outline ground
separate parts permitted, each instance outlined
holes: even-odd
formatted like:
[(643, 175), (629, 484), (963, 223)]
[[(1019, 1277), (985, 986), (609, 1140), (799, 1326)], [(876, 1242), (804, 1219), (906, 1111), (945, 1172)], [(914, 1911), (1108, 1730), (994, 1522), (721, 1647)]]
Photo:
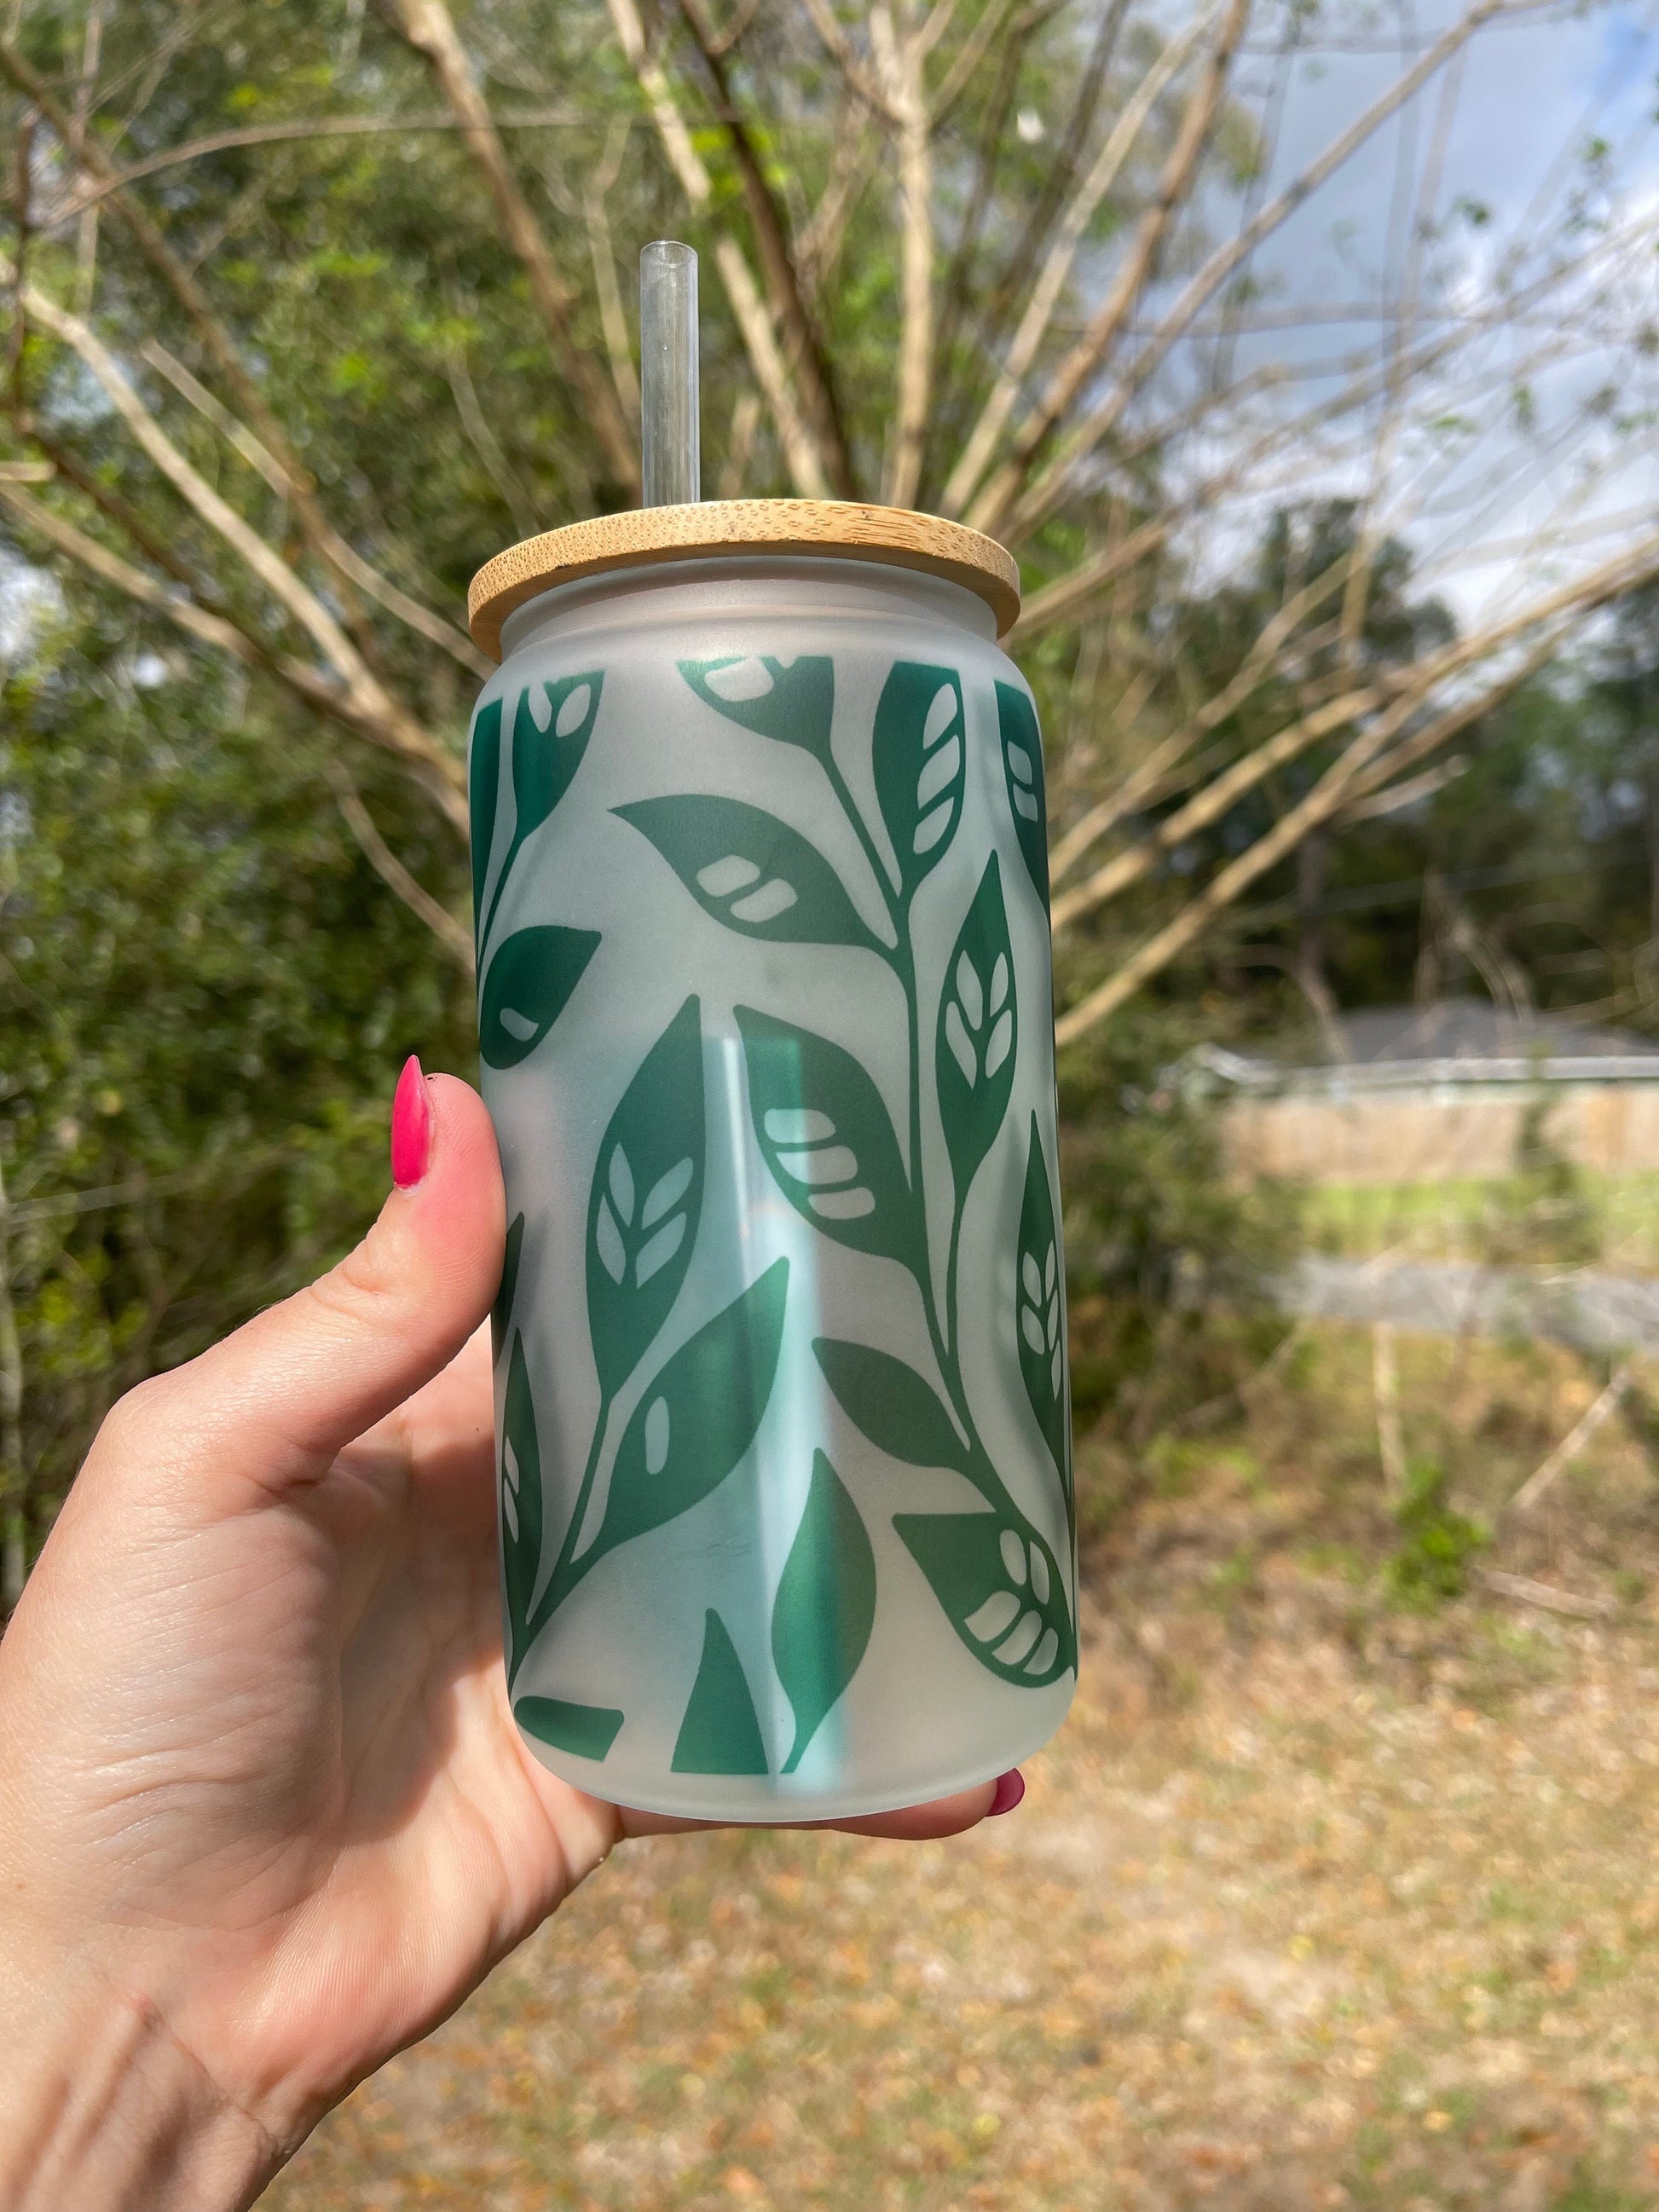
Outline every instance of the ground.
[[(1425, 1600), (1389, 1564), (1411, 1553), (1378, 1499), (1374, 1437), (1360, 1417), (1370, 1350), (1360, 1331), (1315, 1336), (1313, 1379), (1277, 1364), (1228, 1430), (1149, 1453), (1154, 1477), (1125, 1487), (1121, 1455), (1092, 1475), (1117, 1502), (1097, 1516), (1081, 1691), (1071, 1720), (1030, 1770), (1026, 1804), (963, 1840), (911, 1849), (837, 1838), (729, 1835), (628, 1846), (441, 2032), (385, 2069), (327, 2123), (264, 2201), (268, 2212), (789, 2207), (1279, 2212), (1351, 2205), (1389, 2212), (1608, 2212), (1659, 2202), (1659, 1498), (1638, 1417), (1611, 1424), (1531, 1523), (1509, 1528), (1495, 1509), (1597, 1387), (1565, 1356), (1406, 1342), (1401, 1373), (1408, 1431), (1481, 1479), (1461, 1502), (1497, 1521), (1498, 1542), (1469, 1556), (1464, 1596)], [(1600, 1613), (1582, 1620), (1499, 1598), (1478, 1577), (1495, 1564)]]

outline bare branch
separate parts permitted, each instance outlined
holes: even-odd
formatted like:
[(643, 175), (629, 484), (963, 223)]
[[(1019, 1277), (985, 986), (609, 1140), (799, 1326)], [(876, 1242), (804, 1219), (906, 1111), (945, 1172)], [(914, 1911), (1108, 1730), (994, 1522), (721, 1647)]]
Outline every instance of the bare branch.
[[(1376, 550), (1382, 536), (1382, 497), (1392, 459), (1408, 385), (1404, 373), (1407, 334), (1414, 322), (1424, 245), (1430, 233), (1467, 53), (1464, 48), (1452, 59), (1443, 81), (1430, 149), (1410, 225), (1401, 299), (1394, 316), (1383, 414), (1373, 448), (1370, 485), (1364, 500), (1355, 556), (1348, 574), (1341, 616), (1343, 659), (1356, 666), (1369, 603)], [(1402, 128), (1401, 144), (1402, 163), (1408, 141)]]
[[(1195, 897), (1056, 1024), (1056, 1044), (1069, 1045), (1097, 1024), (1197, 940), (1215, 917), (1316, 828), (1341, 811), (1364, 771), (1376, 761), (1416, 708), (1416, 687), (1360, 733), (1306, 795), (1239, 857), (1220, 869)], [(1546, 605), (1530, 611), (1543, 628), (1538, 641), (1487, 684), (1443, 711), (1412, 739), (1417, 755), (1443, 742), (1487, 712), (1530, 677), (1560, 646), (1567, 625), (1550, 623), (1545, 617), (1559, 610), (1577, 623), (1601, 605), (1659, 574), (1659, 539), (1650, 539), (1633, 555), (1609, 565), (1597, 576), (1556, 595), (1559, 609)]]
[(897, 138), (901, 251), (901, 333), (898, 350), (895, 417), (883, 495), (890, 506), (913, 506), (919, 485), (932, 396), (934, 335), (933, 277), (933, 173), (930, 121), (924, 89), (921, 33), (899, 42), (886, 0), (878, 0), (870, 15), (872, 46)]
[(1384, 1498), (1391, 1506), (1397, 1506), (1405, 1499), (1409, 1480), (1403, 1437), (1398, 1387), (1394, 1324), (1385, 1322), (1376, 1323), (1373, 1332), (1373, 1383), (1379, 1454), (1383, 1476)]
[(337, 755), (329, 755), (324, 765), (343, 817), (366, 857), (395, 895), (429, 929), (468, 976), (475, 973), (475, 955), (471, 933), (416, 880), (387, 846), (345, 766)]
[[(74, 110), (76, 126), (83, 134), (86, 131), (93, 92), (100, 69), (106, 0), (89, 0), (84, 27), (82, 64)], [(95, 204), (84, 207), (79, 216), (74, 305), (82, 315), (90, 311), (94, 290), (99, 216)]]
[(723, 500), (736, 500), (744, 495), (748, 468), (762, 411), (757, 394), (744, 389), (734, 402), (726, 453), (719, 481), (717, 496)]
[[(206, 352), (224, 375), (246, 422), (287, 477), (287, 492), (307, 541), (348, 586), (367, 590), (383, 605), (447, 649), (454, 633), (445, 624), (440, 635), (430, 627), (440, 620), (386, 584), (333, 527), (317, 501), (313, 480), (201, 287), (131, 194), (94, 135), (81, 128), (53, 96), (50, 87), (10, 41), (0, 40), (0, 69), (35, 103), (65, 149), (110, 193), (112, 210), (154, 271), (174, 297)], [(347, 604), (344, 618), (364, 648), (371, 642), (355, 618), (355, 604)]]
[[(491, 482), (507, 508), (520, 538), (537, 535), (541, 526), (523, 486), (512, 469), (485, 416), (471, 378), (464, 343), (458, 341), (445, 349), (445, 368), (460, 422)], [(488, 674), (494, 665), (483, 655), (483, 666), (480, 672)]]
[[(334, 555), (334, 564), (362, 588), (366, 595), (477, 675), (487, 677), (495, 666), (464, 632), (390, 582), (342, 540)], [(291, 495), (292, 477), (264, 446), (157, 340), (149, 337), (139, 348), (141, 357), (166, 379), (179, 393), (222, 434), (243, 459), (283, 499)], [(528, 535), (537, 527), (532, 520)]]
[(204, 584), (181, 556), (175, 545), (156, 533), (132, 504), (104, 481), (76, 453), (25, 412), (13, 414), (18, 431), (45, 455), (44, 480), (57, 473), (80, 491), (150, 561), (202, 605), (225, 611), (217, 594)]
[[(758, 384), (772, 414), (795, 492), (805, 498), (827, 498), (830, 493), (818, 444), (795, 401), (773, 325), (739, 243), (727, 233), (718, 237), (713, 255)], [(694, 214), (705, 211), (712, 198), (712, 182), (677, 106), (666, 74), (649, 52), (635, 0), (606, 0), (611, 19), (659, 131), (665, 153)]]
[(1231, 0), (1204, 73), (1189, 101), (1154, 196), (1142, 216), (1112, 286), (1085, 332), (1059, 365), (1043, 394), (1022, 422), (1010, 458), (991, 479), (969, 513), (972, 526), (994, 533), (1009, 512), (1036, 456), (1119, 337), (1153, 270), (1172, 222), (1188, 198), (1220, 105), (1237, 48), (1249, 19), (1251, 0)]
[[(989, 0), (956, 56), (930, 104), (931, 120), (935, 129), (945, 119), (970, 82), (1002, 25), (1012, 0)], [(928, 52), (938, 40), (927, 35), (944, 12), (936, 8), (924, 32), (923, 52)]]
[(726, 57), (712, 39), (696, 0), (679, 0), (679, 9), (713, 88), (713, 105), (736, 165), (754, 230), (771, 310), (785, 337), (799, 390), (802, 410), (812, 425), (824, 471), (838, 497), (856, 498), (857, 495), (833, 371), (821, 331), (806, 304), (784, 220), (769, 183), (748, 123), (735, 100)]
[[(361, 704), (310, 665), (274, 651), (228, 616), (207, 609), (129, 562), (72, 525), (13, 481), (0, 477), (0, 499), (43, 541), (137, 603), (153, 608), (198, 642), (226, 653), (247, 667), (273, 675), (307, 708), (320, 713), (357, 736), (385, 746), (383, 726), (363, 711)], [(453, 822), (454, 811), (436, 778), (416, 767), (411, 772)]]
[(850, 88), (875, 112), (885, 114), (886, 92), (878, 75), (865, 66), (845, 28), (834, 12), (832, 0), (805, 0), (806, 11), (820, 40)]
[[(150, 415), (115, 359), (86, 324), (26, 283), (20, 289), (20, 301), (29, 319), (72, 349), (93, 374), (152, 463), (310, 636), (338, 678), (365, 724), (373, 722), (380, 744), (421, 770), (421, 777), (459, 829), (466, 829), (464, 772), (459, 762), (390, 694), (324, 603), (198, 472)], [(10, 263), (0, 256), (0, 275), (12, 276)]]
[[(1375, 787), (1359, 774), (1435, 687), (1501, 652), (1526, 630), (1583, 615), (1632, 587), (1632, 563), (1639, 577), (1647, 550), (1622, 551), (1597, 570), (1484, 630), (1455, 641), (1403, 672), (1391, 672), (1372, 684), (1340, 695), (1316, 707), (1243, 757), (1139, 843), (1109, 860), (1093, 877), (1054, 899), (1051, 921), (1056, 938), (1081, 915), (1099, 907), (1147, 873), (1158, 857), (1215, 822), (1267, 775), (1363, 714), (1388, 708), (1342, 757), (1352, 765), (1357, 793)], [(1376, 781), (1399, 772), (1439, 743), (1443, 731), (1431, 739), (1418, 732), (1392, 752)]]
[(288, 495), (289, 477), (266, 447), (231, 414), (168, 349), (152, 336), (145, 338), (138, 348), (139, 356), (164, 378), (183, 398), (216, 428), (239, 455), (281, 498)]
[[(1022, 431), (1016, 455), (982, 496), (979, 507), (988, 513), (994, 502), (1000, 525), (1006, 516), (1013, 535), (1031, 530), (1063, 495), (1079, 464), (1120, 422), (1127, 407), (1204, 305), (1267, 235), (1276, 229), (1494, 15), (1532, 4), (1532, 0), (1476, 0), (1476, 4), (1344, 131), (1249, 223), (1207, 258), (1157, 325), (1152, 338), (1116, 380), (1115, 388), (1061, 443), (1045, 468), (1020, 490), (1020, 483), (1037, 450)], [(1066, 404), (1081, 391), (1081, 379), (1073, 382)], [(1044, 400), (1050, 427), (1059, 417)]]
[(726, 234), (715, 241), (714, 259), (757, 381), (777, 428), (791, 478), (800, 496), (826, 500), (832, 495), (823, 469), (817, 443), (797, 406), (774, 327), (747, 261), (737, 240)]
[(579, 392), (607, 463), (629, 498), (641, 496), (640, 465), (635, 441), (609, 380), (584, 347), (574, 341), (569, 320), (577, 296), (562, 275), (513, 171), (444, 0), (381, 0), (382, 8), (397, 33), (426, 58), (451, 108), (461, 123), (466, 144), (491, 191), (507, 239), (523, 267), (556, 363)]
[(1026, 19), (1021, 17), (1005, 42), (994, 86), (985, 106), (975, 149), (974, 179), (956, 242), (943, 282), (938, 347), (940, 361), (949, 362), (968, 305), (969, 289), (978, 257), (980, 237), (993, 201), (996, 179), (1008, 137), (1007, 126), (1017, 90), (1024, 54), (1020, 33)]
[[(457, 117), (448, 114), (377, 116), (362, 114), (287, 119), (212, 133), (162, 150), (101, 178), (82, 179), (67, 200), (53, 205), (51, 224), (78, 219), (111, 193), (124, 191), (144, 179), (223, 151), (342, 137), (458, 132), (465, 126)], [(496, 131), (592, 130), (594, 117), (567, 109), (546, 107), (495, 113), (493, 120)], [(632, 128), (636, 118), (622, 118), (623, 127)]]
[(1179, 509), (1153, 518), (1079, 567), (1036, 592), (1026, 602), (1010, 635), (1010, 642), (1020, 644), (1075, 612), (1088, 599), (1128, 571), (1150, 553), (1168, 542), (1181, 517)]
[(1200, 15), (1180, 37), (1170, 41), (1121, 112), (1096, 161), (1066, 210), (1054, 243), (1040, 274), (1000, 374), (966, 442), (941, 499), (941, 512), (949, 516), (959, 515), (977, 486), (1018, 397), (1024, 380), (1035, 360), (1071, 274), (1082, 240), (1101, 203), (1115, 181), (1155, 104), (1213, 17)]
[(1232, 679), (1163, 742), (1118, 790), (1091, 809), (1060, 841), (1051, 859), (1052, 873), (1056, 882), (1110, 827), (1148, 802), (1152, 793), (1200, 740), (1224, 722), (1264, 680), (1274, 655), (1308, 613), (1341, 586), (1349, 559), (1346, 555), (1288, 599), (1261, 631)]
[(641, 395), (618, 278), (606, 206), (607, 195), (615, 184), (627, 137), (626, 122), (619, 118), (608, 129), (605, 159), (583, 191), (583, 211), (608, 357), (619, 404), (629, 420), (639, 420)]
[(837, 131), (830, 178), (811, 218), (796, 240), (795, 256), (804, 289), (816, 301), (836, 264), (850, 217), (884, 150), (884, 142), (866, 119), (860, 129)]
[(1632, 1380), (1630, 1362), (1622, 1364), (1589, 1408), (1509, 1501), (1506, 1513), (1530, 1512), (1578, 1456), (1616, 1410)]

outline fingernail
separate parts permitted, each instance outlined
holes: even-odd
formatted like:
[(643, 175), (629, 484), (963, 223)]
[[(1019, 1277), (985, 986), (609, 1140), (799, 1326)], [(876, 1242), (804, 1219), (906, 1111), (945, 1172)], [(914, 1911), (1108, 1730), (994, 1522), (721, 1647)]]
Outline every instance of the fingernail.
[(395, 1092), (391, 1121), (391, 1166), (395, 1184), (401, 1189), (410, 1189), (421, 1181), (428, 1165), (432, 1131), (432, 1110), (428, 1088), (417, 1056), (411, 1054), (404, 1066)]
[(1024, 1796), (1026, 1787), (1023, 1776), (1017, 1768), (1007, 1771), (999, 1778), (987, 1817), (999, 1816), (1011, 1812), (1018, 1807)]

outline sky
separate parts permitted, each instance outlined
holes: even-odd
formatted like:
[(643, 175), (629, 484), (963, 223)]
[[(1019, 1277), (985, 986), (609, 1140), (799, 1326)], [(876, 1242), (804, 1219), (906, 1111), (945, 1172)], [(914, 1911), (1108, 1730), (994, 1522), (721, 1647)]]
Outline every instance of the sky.
[[(1249, 313), (1276, 325), (1240, 336), (1235, 372), (1281, 366), (1296, 381), (1255, 407), (1257, 429), (1341, 391), (1362, 356), (1376, 362), (1389, 325), (1364, 309), (1415, 296), (1409, 346), (1454, 333), (1464, 340), (1437, 369), (1407, 382), (1377, 462), (1381, 401), (1291, 441), (1253, 475), (1251, 493), (1205, 520), (1206, 553), (1227, 567), (1263, 507), (1294, 491), (1382, 489), (1382, 510), (1417, 549), (1425, 574), (1470, 623), (1598, 562), (1659, 517), (1659, 370), (1635, 343), (1644, 323), (1659, 324), (1655, 245), (1659, 237), (1659, 9), (1539, 8), (1492, 21), (1261, 247), (1251, 271), (1262, 292)], [(1290, 65), (1273, 50), (1285, 18), (1261, 11), (1235, 83), (1238, 94), (1261, 117), (1282, 100), (1263, 196), (1270, 200), (1462, 13), (1441, 0), (1342, 7), (1338, 0), (1303, 30), (1311, 52)], [(1237, 424), (1212, 440), (1204, 466), (1241, 451)], [(1550, 271), (1589, 255), (1590, 266), (1552, 286)], [(1176, 289), (1165, 282), (1140, 319), (1148, 324)], [(1190, 378), (1199, 362), (1188, 349), (1171, 371)], [(1585, 152), (1598, 137), (1607, 148), (1593, 176)], [(1217, 235), (1238, 218), (1212, 207)], [(1150, 404), (1168, 404), (1169, 380)]]

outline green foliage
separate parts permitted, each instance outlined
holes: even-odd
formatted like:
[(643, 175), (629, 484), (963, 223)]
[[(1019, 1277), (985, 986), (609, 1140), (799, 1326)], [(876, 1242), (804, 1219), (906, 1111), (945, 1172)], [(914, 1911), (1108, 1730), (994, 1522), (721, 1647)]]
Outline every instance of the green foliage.
[[(319, 1271), (355, 1237), (385, 1194), (386, 1115), (400, 1060), (414, 1048), (432, 1066), (468, 1066), (472, 1055), (471, 994), (422, 925), (384, 890), (341, 821), (324, 774), (332, 736), (278, 715), (221, 666), (193, 665), (126, 617), (52, 626), (0, 690), (0, 1155), (18, 1218), (10, 1244), (26, 1373), (24, 1456), (48, 1513), (110, 1398), (147, 1371), (174, 1364)], [(389, 777), (367, 787), (413, 864), (460, 890), (462, 858)]]
[(1395, 1510), (1401, 1540), (1383, 1568), (1387, 1586), (1398, 1600), (1410, 1606), (1426, 1606), (1462, 1595), (1467, 1585), (1471, 1559), (1491, 1542), (1490, 1530), (1449, 1503), (1447, 1471), (1437, 1461), (1418, 1460), (1409, 1468), (1407, 1492)]
[(1144, 1441), (1155, 1424), (1210, 1400), (1259, 1361), (1284, 1329), (1262, 1297), (1264, 1281), (1297, 1245), (1300, 1195), (1285, 1184), (1242, 1184), (1225, 1174), (1216, 1105), (1182, 1089), (1171, 1073), (1189, 1045), (1221, 1025), (1217, 1013), (1134, 1006), (1060, 1063), (1062, 1232), (1073, 1291), (1073, 1408), (1079, 1437), (1102, 1414)]

